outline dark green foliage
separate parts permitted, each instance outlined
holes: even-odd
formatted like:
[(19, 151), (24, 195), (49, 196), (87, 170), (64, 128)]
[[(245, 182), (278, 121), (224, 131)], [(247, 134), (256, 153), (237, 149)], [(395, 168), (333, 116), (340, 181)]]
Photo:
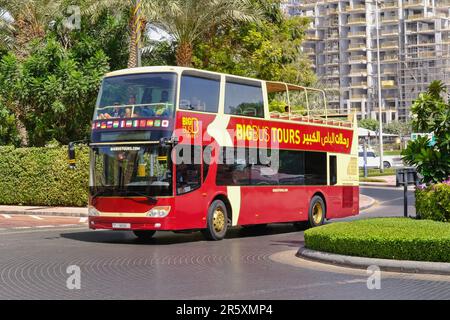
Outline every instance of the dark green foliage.
[(377, 219), (368, 219), (334, 223), (305, 231), (305, 239), (306, 247), (310, 249), (346, 255), (388, 259), (422, 261), (450, 262), (450, 224), (426, 220), (416, 220), (405, 218), (379, 218)]
[(431, 144), (427, 138), (420, 138), (415, 141), (411, 141), (408, 146), (402, 153), (404, 162), (411, 166), (416, 166), (418, 170), (422, 175), (425, 183), (438, 183), (447, 179), (450, 175), (450, 103), (443, 98), (445, 91), (445, 87), (443, 83), (439, 81), (433, 81), (426, 92), (421, 94), (414, 102), (412, 107), (413, 119), (412, 125), (416, 132), (429, 133), (434, 133), (436, 144)]
[(430, 186), (424, 189), (417, 189), (415, 193), (416, 197), (415, 203), (416, 205), (416, 210), (419, 214), (422, 219), (428, 219), (438, 221), (446, 222), (450, 222), (450, 184), (438, 184), (436, 185)]
[(41, 148), (26, 148), (0, 147), (0, 204), (5, 205), (32, 205), (55, 206), (86, 206), (88, 199), (88, 178), (89, 156), (88, 148), (79, 148), (77, 151), (77, 167), (74, 171), (68, 168), (67, 153), (67, 147)]

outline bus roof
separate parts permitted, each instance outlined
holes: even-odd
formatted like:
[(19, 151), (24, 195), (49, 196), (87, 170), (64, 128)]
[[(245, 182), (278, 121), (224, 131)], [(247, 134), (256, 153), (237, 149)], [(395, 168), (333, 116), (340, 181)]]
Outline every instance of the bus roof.
[(197, 69), (188, 67), (172, 66), (150, 66), (146, 67), (141, 67), (125, 69), (113, 71), (106, 74), (105, 77), (111, 77), (115, 76), (137, 74), (141, 73), (162, 72), (175, 72), (180, 73), (184, 71), (189, 71), (206, 73), (214, 75), (224, 75), (236, 78), (251, 80), (256, 81), (264, 81), (264, 80), (248, 77), (236, 76), (236, 75), (214, 72), (210, 71), (201, 69)]

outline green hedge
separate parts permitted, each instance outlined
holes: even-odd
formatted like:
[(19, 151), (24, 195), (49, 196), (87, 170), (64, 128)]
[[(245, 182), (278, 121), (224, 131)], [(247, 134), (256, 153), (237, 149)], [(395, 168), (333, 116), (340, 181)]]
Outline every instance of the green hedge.
[(376, 258), (403, 260), (424, 261), (450, 262), (450, 224), (426, 220), (417, 220), (406, 218), (378, 218), (359, 220), (348, 222), (338, 222), (305, 231), (305, 243), (307, 248), (315, 250), (346, 255)]
[(422, 219), (428, 219), (438, 221), (446, 222), (450, 222), (450, 185), (446, 184), (436, 184), (428, 187), (424, 189), (416, 189), (416, 199), (415, 203), (416, 207), (416, 211)]
[(0, 147), (0, 204), (5, 205), (31, 205), (54, 206), (86, 206), (88, 199), (88, 181), (89, 153), (88, 148), (77, 148), (77, 167), (74, 171), (68, 168), (68, 164), (67, 147), (43, 148), (26, 148)]

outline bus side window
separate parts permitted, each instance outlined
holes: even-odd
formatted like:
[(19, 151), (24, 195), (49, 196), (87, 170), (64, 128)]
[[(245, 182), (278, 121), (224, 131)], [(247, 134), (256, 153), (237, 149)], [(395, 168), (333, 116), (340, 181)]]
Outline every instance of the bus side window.
[(241, 80), (235, 80), (227, 77), (225, 92), (225, 114), (234, 115), (241, 115), (251, 117), (264, 118), (264, 101), (261, 84), (257, 82), (244, 82)]
[[(218, 112), (220, 89), (220, 77), (213, 76), (206, 74), (203, 75), (204, 77), (197, 76), (184, 72), (181, 79), (180, 100), (180, 109), (214, 113)], [(209, 77), (211, 78), (204, 78)]]
[(337, 157), (335, 156), (330, 156), (329, 158), (329, 162), (330, 180), (330, 185), (336, 185), (337, 183)]
[(179, 155), (181, 162), (177, 161), (176, 172), (176, 186), (177, 194), (179, 195), (191, 192), (199, 188), (201, 184), (201, 148), (196, 146), (191, 146), (189, 150), (186, 149), (190, 147), (185, 148), (180, 151)]

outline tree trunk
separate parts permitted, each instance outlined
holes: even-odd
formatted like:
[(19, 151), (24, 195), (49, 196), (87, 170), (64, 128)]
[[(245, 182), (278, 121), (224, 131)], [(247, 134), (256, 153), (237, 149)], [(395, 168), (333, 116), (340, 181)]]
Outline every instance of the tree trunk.
[(137, 50), (138, 50), (136, 42), (137, 40), (137, 31), (135, 25), (136, 18), (134, 17), (133, 17), (130, 23), (130, 28), (131, 32), (130, 39), (130, 48), (128, 64), (128, 68), (134, 68), (138, 66), (138, 54)]
[(19, 137), (21, 142), (21, 146), (23, 147), (27, 147), (29, 144), (29, 139), (28, 132), (23, 122), (20, 118), (20, 115), (15, 114), (15, 120), (16, 128), (18, 132)]
[(178, 47), (176, 51), (176, 61), (178, 66), (189, 67), (191, 67), (192, 62), (193, 48), (191, 43), (185, 42), (181, 42)]

